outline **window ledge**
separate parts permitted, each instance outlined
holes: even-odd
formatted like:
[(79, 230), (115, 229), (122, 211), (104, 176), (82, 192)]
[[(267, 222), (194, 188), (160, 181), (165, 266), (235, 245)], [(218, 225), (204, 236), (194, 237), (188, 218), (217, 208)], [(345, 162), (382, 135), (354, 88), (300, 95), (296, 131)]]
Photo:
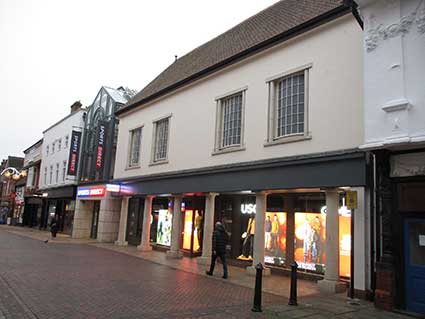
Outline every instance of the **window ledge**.
[(309, 135), (303, 135), (305, 134), (301, 135), (296, 135), (284, 137), (277, 138), (271, 141), (268, 141), (264, 143), (264, 147), (266, 147), (276, 145), (289, 143), (303, 141), (312, 139), (312, 137), (309, 133)]
[(160, 160), (153, 162), (150, 163), (149, 166), (154, 166), (158, 165), (167, 164), (170, 162), (166, 159), (167, 160)]
[(141, 167), (141, 165), (136, 165), (134, 166), (126, 166), (125, 171), (137, 169), (140, 169)]
[(241, 151), (245, 151), (247, 149), (243, 146), (231, 146), (233, 147), (228, 147), (220, 149), (214, 150), (211, 155), (213, 156), (223, 154), (235, 152)]

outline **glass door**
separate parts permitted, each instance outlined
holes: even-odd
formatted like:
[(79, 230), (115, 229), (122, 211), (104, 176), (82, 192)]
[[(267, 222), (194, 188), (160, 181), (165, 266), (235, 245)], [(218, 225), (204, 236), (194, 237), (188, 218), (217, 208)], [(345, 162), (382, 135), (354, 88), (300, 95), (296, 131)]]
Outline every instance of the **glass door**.
[(137, 246), (141, 243), (141, 237), (143, 224), (144, 198), (131, 198), (129, 201), (128, 213), (127, 228), (126, 239), (129, 244)]
[(92, 224), (90, 238), (95, 239), (97, 238), (97, 234), (99, 217), (100, 205), (100, 201), (95, 201), (94, 200), (93, 205)]
[(405, 252), (405, 279), (406, 301), (406, 307), (408, 311), (410, 311), (421, 314), (425, 314), (425, 219), (416, 219), (410, 218), (405, 220), (404, 230)]

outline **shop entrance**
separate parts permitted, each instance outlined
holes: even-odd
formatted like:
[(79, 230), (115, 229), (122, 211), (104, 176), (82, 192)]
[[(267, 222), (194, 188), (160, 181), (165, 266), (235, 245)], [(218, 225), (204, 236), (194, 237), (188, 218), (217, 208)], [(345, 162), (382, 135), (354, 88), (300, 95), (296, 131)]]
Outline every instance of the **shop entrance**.
[(408, 311), (417, 312), (415, 313), (425, 314), (425, 219), (419, 219), (409, 218), (405, 220), (404, 229), (405, 257), (405, 275), (406, 307)]
[(141, 242), (141, 238), (143, 223), (144, 199), (145, 198), (130, 198), (129, 200), (127, 225), (126, 240), (128, 244), (138, 246)]
[(97, 234), (99, 217), (100, 205), (100, 201), (94, 201), (93, 203), (93, 207), (92, 222), (90, 238), (95, 239), (97, 238)]

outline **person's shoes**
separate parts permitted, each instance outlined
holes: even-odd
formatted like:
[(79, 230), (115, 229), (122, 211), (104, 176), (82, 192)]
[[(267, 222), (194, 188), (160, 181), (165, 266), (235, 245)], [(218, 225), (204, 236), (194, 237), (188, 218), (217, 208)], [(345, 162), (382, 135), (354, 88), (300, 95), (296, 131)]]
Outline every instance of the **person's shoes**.
[(214, 274), (212, 272), (208, 271), (206, 271), (206, 273), (208, 276), (212, 276)]
[(223, 279), (227, 279), (229, 277), (227, 275), (223, 275), (222, 277)]
[(44, 241), (44, 243), (48, 243), (49, 240), (48, 239)]

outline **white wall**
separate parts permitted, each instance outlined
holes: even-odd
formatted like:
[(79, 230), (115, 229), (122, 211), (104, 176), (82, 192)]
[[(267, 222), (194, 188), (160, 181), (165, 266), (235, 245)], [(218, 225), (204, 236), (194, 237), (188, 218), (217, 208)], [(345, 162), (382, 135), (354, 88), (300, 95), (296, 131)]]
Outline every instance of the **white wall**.
[[(362, 80), (363, 76), (362, 31), (358, 24), (350, 14), (312, 31), (211, 76), (158, 101), (120, 118), (117, 155), (114, 178), (118, 178), (241, 162), (287, 156), (354, 148), (358, 147), (363, 141), (363, 101)], [(268, 89), (266, 79), (312, 62), (309, 74), (309, 109), (308, 124), (312, 139), (304, 141), (264, 147), (267, 134)], [(245, 123), (244, 142), (247, 150), (213, 156), (216, 110), (215, 97), (246, 86)], [(153, 125), (151, 121), (171, 113), (168, 164), (150, 166)], [(126, 169), (130, 130), (143, 124), (140, 169)]]
[[(80, 110), (68, 116), (43, 132), (42, 157), (42, 161), (40, 175), (40, 189), (43, 189), (67, 185), (76, 184), (76, 177), (67, 175), (63, 182), (62, 173), (63, 164), (64, 160), (68, 164), (70, 146), (72, 130), (81, 131), (83, 127), (83, 116), (84, 110)], [(56, 182), (56, 164), (59, 163), (59, 176), (57, 184)], [(50, 182), (50, 166), (53, 166), (52, 184)], [(62, 145), (60, 151), (58, 148), (58, 140), (62, 138)], [(65, 147), (65, 136), (69, 136), (68, 146)], [(52, 143), (55, 142), (55, 150), (52, 154)], [(45, 178), (45, 167), (48, 167), (46, 180)], [(49, 145), (49, 154), (45, 151)]]
[(25, 153), (24, 160), (24, 166), (27, 166), (31, 164), (32, 163), (36, 162), (41, 159), (42, 151), (42, 144), (40, 144), (32, 147)]
[[(389, 0), (383, 1), (359, 0), (361, 13), (365, 22), (365, 33), (364, 60), (365, 78), (364, 82), (365, 92), (365, 143), (364, 148), (394, 147), (425, 142), (425, 3), (420, 0)], [(391, 105), (396, 107), (384, 108)]]

